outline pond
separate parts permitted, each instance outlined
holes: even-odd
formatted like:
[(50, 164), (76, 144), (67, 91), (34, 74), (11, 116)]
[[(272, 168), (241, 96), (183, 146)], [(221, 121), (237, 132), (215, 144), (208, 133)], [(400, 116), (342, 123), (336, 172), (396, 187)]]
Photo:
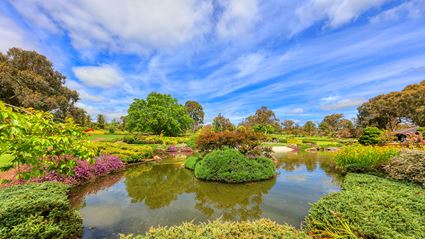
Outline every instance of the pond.
[(192, 172), (182, 167), (185, 158), (179, 157), (159, 163), (143, 164), (129, 168), (125, 172), (121, 172), (101, 178), (94, 182), (74, 189), (71, 195), (71, 200), (74, 206), (78, 208), (83, 218), (84, 230), (84, 238), (117, 238), (120, 233), (145, 233), (149, 227), (160, 225), (168, 226), (180, 224), (185, 221), (201, 222), (221, 218), (225, 220), (253, 220), (263, 217), (272, 219), (279, 223), (288, 223), (298, 228), (307, 214), (311, 203), (316, 201), (328, 193), (340, 191), (341, 175), (336, 171), (331, 159), (332, 155), (325, 153), (285, 153), (275, 156), (279, 158), (277, 176), (270, 180), (260, 182), (244, 184), (225, 184), (210, 182), (206, 182), (195, 179)]

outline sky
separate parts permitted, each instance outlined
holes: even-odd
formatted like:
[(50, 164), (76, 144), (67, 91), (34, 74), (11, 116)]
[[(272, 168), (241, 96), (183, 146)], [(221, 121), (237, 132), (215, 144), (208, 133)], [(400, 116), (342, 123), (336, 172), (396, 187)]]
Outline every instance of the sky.
[(211, 0), (29, 0), (1, 0), (0, 5), (0, 51), (5, 52), (12, 47), (34, 50), (48, 57), (53, 63), (55, 68), (67, 77), (66, 85), (80, 93), (80, 100), (77, 105), (85, 109), (94, 119), (97, 114), (105, 114), (109, 120), (125, 115), (134, 98), (144, 98), (151, 92), (167, 93), (178, 99), (181, 104), (188, 100), (196, 100), (204, 106), (207, 124), (220, 112), (237, 124), (263, 105), (273, 110), (280, 120), (291, 119), (301, 124), (308, 120), (319, 122), (326, 114), (341, 113), (350, 119), (356, 116), (358, 106), (370, 98), (380, 94), (403, 89), (406, 85), (419, 82), (425, 78), (425, 0)]

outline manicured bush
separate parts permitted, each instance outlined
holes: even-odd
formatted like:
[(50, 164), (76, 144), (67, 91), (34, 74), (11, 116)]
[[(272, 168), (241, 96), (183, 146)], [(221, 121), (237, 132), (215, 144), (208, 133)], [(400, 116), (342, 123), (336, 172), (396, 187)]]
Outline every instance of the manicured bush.
[(383, 168), (386, 173), (391, 177), (397, 179), (405, 180), (421, 184), (421, 185), (425, 186), (425, 151), (412, 151), (404, 151), (398, 156), (391, 159), (387, 163)]
[(267, 158), (259, 158), (251, 159), (247, 158), (237, 150), (233, 149), (226, 149), (222, 150), (215, 150), (207, 154), (204, 159), (197, 163), (195, 167), (195, 178), (211, 181), (217, 181), (231, 183), (236, 183), (256, 181), (272, 178), (275, 172), (275, 167), (272, 161)]
[(198, 149), (203, 152), (209, 152), (213, 150), (228, 148), (234, 148), (238, 149), (241, 153), (255, 157), (258, 156), (258, 148), (261, 144), (261, 143), (267, 139), (267, 137), (261, 133), (257, 133), (252, 130), (248, 128), (244, 128), (240, 127), (235, 131), (230, 131), (226, 130), (222, 132), (215, 132), (208, 130), (203, 130), (196, 140), (197, 146)]
[(128, 135), (123, 138), (123, 142), (130, 144), (157, 144), (174, 145), (189, 142), (191, 138), (189, 137), (170, 137), (158, 135)]
[(391, 158), (396, 156), (400, 153), (400, 149), (394, 147), (384, 146), (383, 147), (377, 146), (369, 146), (355, 145), (353, 146), (346, 146), (337, 152), (335, 158), (337, 165), (349, 171), (373, 171), (377, 169), (383, 165), (387, 161)]
[(384, 239), (403, 238), (425, 238), (425, 219), (424, 215), (425, 201), (425, 190), (419, 186), (413, 184), (405, 183), (370, 175), (362, 174), (348, 174), (345, 178), (342, 192), (330, 194), (321, 199), (312, 205), (306, 220), (306, 229), (317, 236), (317, 238), (330, 238), (329, 236), (334, 230), (348, 225), (350, 230), (361, 238), (380, 238)]
[(375, 127), (368, 127), (364, 129), (363, 133), (358, 140), (360, 144), (365, 145), (378, 145), (384, 143), (383, 140), (384, 132), (381, 130)]
[(200, 157), (196, 156), (190, 156), (186, 159), (184, 167), (191, 170), (194, 170), (196, 165), (201, 159)]
[(94, 144), (98, 147), (99, 154), (107, 154), (115, 156), (119, 158), (126, 163), (132, 163), (142, 161), (143, 159), (152, 158), (153, 156), (153, 150), (151, 146), (143, 145), (136, 145), (128, 144), (120, 142), (97, 142)]
[(80, 236), (82, 232), (82, 220), (78, 213), (72, 209), (67, 194), (68, 186), (60, 183), (50, 183), (20, 185), (0, 190), (0, 238), (66, 238), (76, 238)]
[(230, 239), (245, 238), (271, 238), (294, 239), (306, 239), (310, 238), (303, 232), (297, 230), (291, 226), (287, 225), (281, 225), (267, 219), (261, 219), (256, 221), (232, 222), (228, 222), (217, 220), (211, 222), (198, 224), (188, 223), (183, 223), (182, 225), (170, 227), (162, 227), (152, 228), (144, 235), (135, 236), (131, 235), (121, 235), (120, 239), (190, 239), (201, 239), (224, 238)]

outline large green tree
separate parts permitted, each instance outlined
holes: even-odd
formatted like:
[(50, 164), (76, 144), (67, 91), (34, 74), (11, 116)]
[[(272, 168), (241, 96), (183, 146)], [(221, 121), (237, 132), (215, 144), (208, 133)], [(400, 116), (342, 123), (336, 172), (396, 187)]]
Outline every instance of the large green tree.
[(175, 136), (183, 133), (192, 126), (193, 121), (189, 115), (187, 114), (184, 106), (179, 104), (177, 100), (170, 95), (153, 92), (148, 95), (146, 99), (134, 99), (134, 101), (129, 107), (126, 125), (127, 129), (131, 131), (146, 132), (157, 134), (163, 134), (169, 136)]
[(106, 125), (106, 120), (104, 115), (102, 114), (98, 114), (97, 117), (97, 127), (101, 129), (105, 129)]
[(193, 131), (201, 125), (203, 124), (204, 120), (204, 113), (202, 105), (198, 102), (196, 101), (187, 101), (185, 104), (186, 113), (191, 117), (193, 121), (192, 130)]
[(219, 115), (214, 118), (213, 121), (212, 125), (215, 132), (221, 132), (226, 130), (230, 130), (230, 131), (235, 129), (235, 127), (228, 118), (224, 117), (220, 112)]
[(79, 98), (78, 93), (74, 90), (69, 89), (64, 85), (66, 77), (54, 69), (52, 63), (44, 56), (34, 51), (28, 51), (17, 48), (12, 48), (5, 54), (0, 53), (0, 99), (6, 103), (16, 106), (25, 107), (30, 107), (36, 109), (54, 113), (56, 118), (63, 119), (70, 116), (75, 117), (82, 113), (80, 110), (76, 110), (74, 104)]
[(366, 127), (368, 126), (377, 127), (381, 129), (394, 130), (402, 123), (407, 122), (420, 126), (425, 126), (425, 80), (417, 84), (407, 85), (402, 91), (379, 95), (371, 99), (367, 102), (361, 105), (358, 109), (358, 121), (361, 126)]
[(242, 125), (255, 128), (257, 129), (259, 128), (264, 129), (272, 127), (275, 129), (272, 131), (278, 131), (282, 130), (282, 128), (279, 122), (279, 120), (276, 116), (274, 112), (266, 107), (267, 106), (262, 106), (262, 107), (257, 110), (256, 110), (255, 114), (248, 117), (240, 124)]
[(311, 135), (316, 135), (318, 131), (318, 129), (316, 125), (313, 121), (308, 121), (304, 124), (303, 129), (303, 131), (308, 135), (313, 136)]

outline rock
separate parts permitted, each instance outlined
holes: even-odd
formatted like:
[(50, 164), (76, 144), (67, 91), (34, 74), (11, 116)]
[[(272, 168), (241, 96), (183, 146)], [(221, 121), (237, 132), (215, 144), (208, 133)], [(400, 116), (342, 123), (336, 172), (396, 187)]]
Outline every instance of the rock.
[(315, 152), (319, 151), (319, 148), (313, 147), (311, 148), (305, 149), (305, 151), (310, 152)]
[(163, 159), (157, 155), (156, 154), (153, 158), (154, 160), (158, 160), (156, 161)]
[(331, 152), (335, 152), (339, 150), (341, 148), (333, 147), (327, 147), (329, 148), (325, 148), (325, 151)]

